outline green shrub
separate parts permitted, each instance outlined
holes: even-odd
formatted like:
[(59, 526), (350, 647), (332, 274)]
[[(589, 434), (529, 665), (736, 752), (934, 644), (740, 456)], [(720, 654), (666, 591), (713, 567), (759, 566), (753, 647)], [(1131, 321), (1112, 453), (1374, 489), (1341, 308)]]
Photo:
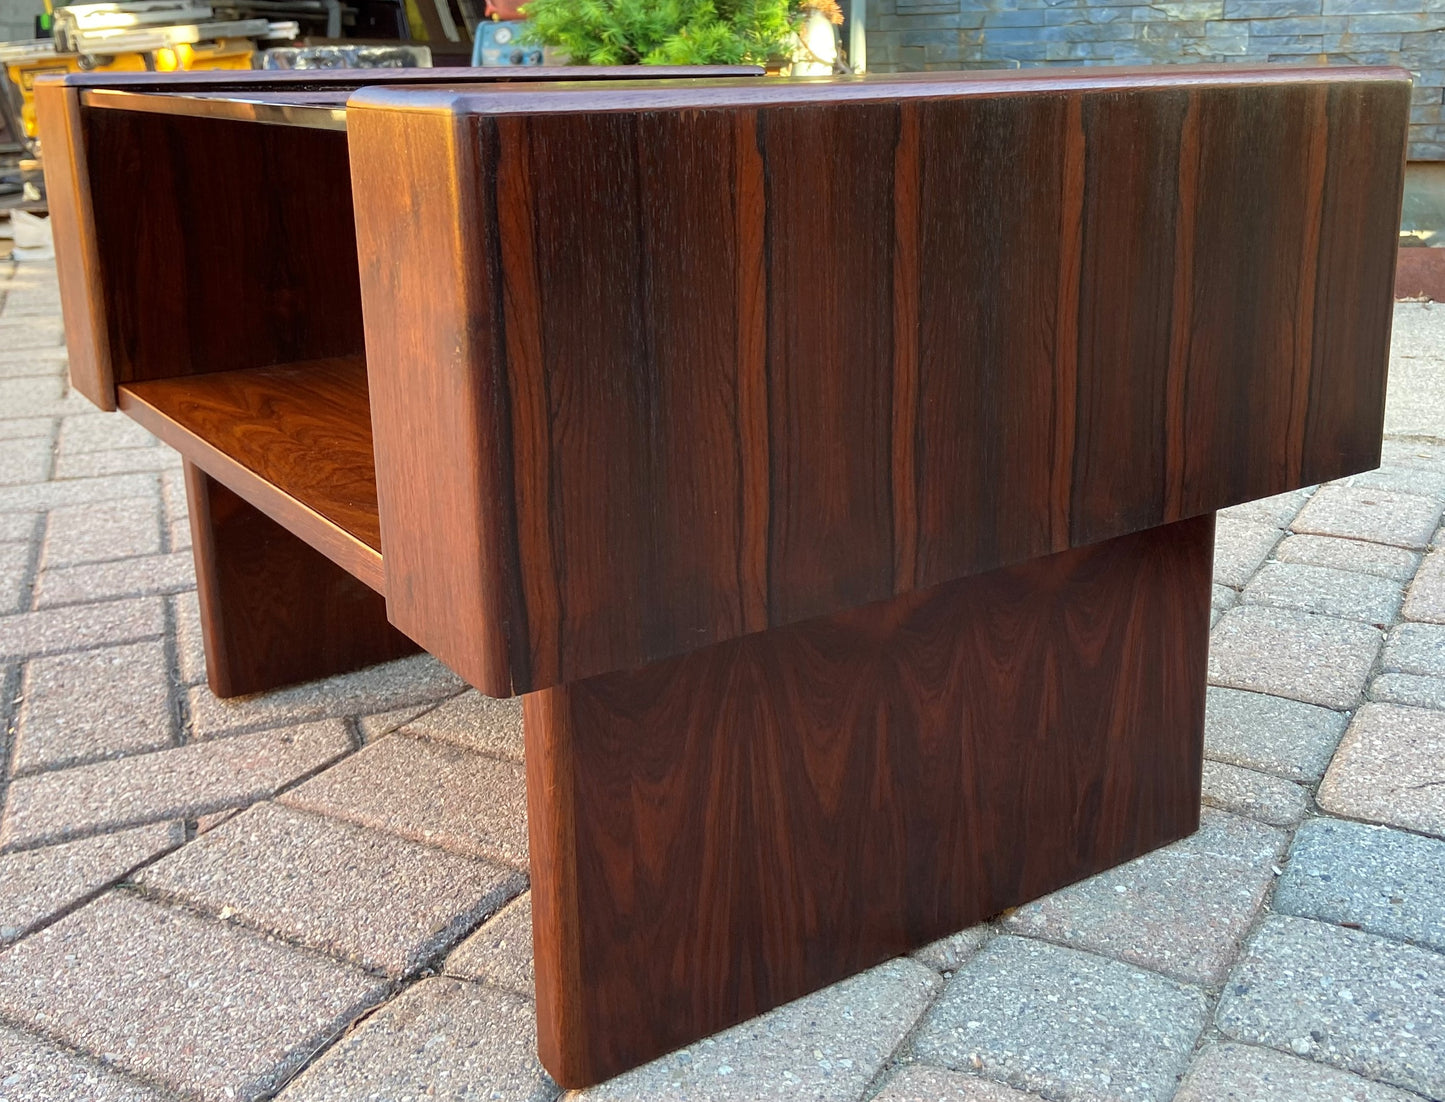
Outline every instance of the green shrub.
[(530, 40), (558, 48), (576, 64), (606, 65), (645, 64), (761, 64), (790, 54), (793, 31), (803, 11), (799, 0), (530, 0), (524, 11), (531, 23)]

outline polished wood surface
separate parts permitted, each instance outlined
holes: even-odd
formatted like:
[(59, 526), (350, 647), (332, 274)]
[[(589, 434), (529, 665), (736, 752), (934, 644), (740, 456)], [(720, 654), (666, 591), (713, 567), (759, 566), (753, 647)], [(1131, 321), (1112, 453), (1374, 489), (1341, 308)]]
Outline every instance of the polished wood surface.
[(121, 408), (162, 440), (371, 587), (383, 590), (375, 469), (365, 362), (355, 357), (136, 383), (121, 387)]
[(1378, 459), (1409, 84), (1398, 69), (1228, 69), (956, 75), (846, 82), (669, 82), (476, 90), (362, 89), (348, 111), (377, 447), (383, 546), (392, 619), (487, 693), (505, 695), (597, 675), (1376, 466)]
[(792, 627), (759, 633), (650, 666), (529, 694), (524, 702), (540, 1051), (546, 1068), (563, 1086), (580, 1087), (1194, 831), (1198, 816), (1214, 518), (1203, 516)]
[(345, 672), (413, 653), (419, 648), (387, 622), (383, 597), (188, 461), (185, 471), (208, 680), (213, 693), (222, 698), (261, 691)]

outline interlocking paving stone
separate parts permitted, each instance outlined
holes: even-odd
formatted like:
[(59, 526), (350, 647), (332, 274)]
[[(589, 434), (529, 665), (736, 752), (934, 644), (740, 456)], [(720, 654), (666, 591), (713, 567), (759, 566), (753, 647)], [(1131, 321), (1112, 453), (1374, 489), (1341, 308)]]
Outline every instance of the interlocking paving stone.
[(1281, 531), (1272, 524), (1221, 516), (1216, 522), (1213, 575), (1215, 581), (1236, 588), (1243, 587), (1260, 567), (1282, 535)]
[(154, 492), (156, 481), (154, 474), (141, 473), (0, 487), (0, 512), (51, 510), (79, 504), (108, 502), (123, 498), (144, 497)]
[(207, 738), (226, 733), (289, 722), (386, 710), (414, 703), (427, 703), (455, 695), (465, 686), (459, 677), (429, 655), (422, 654), (272, 692), (223, 700), (216, 697), (203, 685), (190, 690), (191, 727), (198, 737)]
[[(7, 419), (0, 410), (0, 439), (16, 439), (34, 437), (50, 437), (55, 424), (54, 418), (38, 417)], [(4, 350), (0, 348), (0, 356), (4, 356)]]
[(961, 966), (977, 952), (994, 933), (993, 928), (985, 924), (980, 924), (935, 941), (913, 952), (911, 957), (941, 972), (952, 972)]
[(757, 1102), (768, 1099), (849, 1102), (857, 1099), (928, 1006), (943, 981), (935, 972), (912, 960), (896, 959), (812, 994), (592, 1088), (570, 1094), (567, 1102)]
[(357, 726), (364, 741), (371, 742), (400, 729), (436, 706), (432, 703), (408, 706), (357, 718)]
[(451, 944), (525, 885), (519, 872), (375, 831), (265, 802), (217, 826), (191, 844), (146, 870), (138, 879), (142, 887), (251, 926), (397, 976), (408, 973)]
[(1225, 987), (1217, 1014), (1218, 1027), (1231, 1038), (1265, 1045), (1435, 1097), (1445, 1093), (1445, 956), (1383, 937), (1302, 918), (1274, 914), (1261, 926)]
[(1231, 1043), (1212, 1044), (1199, 1054), (1173, 1102), (1419, 1102), (1418, 1096), (1342, 1071), (1268, 1049)]
[(144, 597), (42, 610), (0, 617), (0, 659), (34, 657), (97, 646), (126, 643), (162, 635), (165, 629), (164, 605), (159, 597)]
[(1259, 606), (1240, 606), (1225, 613), (1212, 633), (1209, 660), (1209, 678), (1215, 684), (1277, 695), (1335, 708), (1354, 708), (1379, 649), (1382, 634), (1371, 625), (1301, 611)]
[(1445, 498), (1445, 468), (1434, 469), (1426, 467), (1415, 468), (1386, 466), (1346, 479), (1346, 484), (1353, 487), (1367, 487), (1417, 495)]
[(1359, 540), (1324, 536), (1291, 534), (1274, 549), (1273, 558), (1281, 562), (1303, 564), (1369, 574), (1404, 582), (1411, 580), (1419, 565), (1421, 556), (1417, 553), (1401, 548)]
[(55, 375), (65, 370), (68, 359), (66, 352), (63, 348), (30, 349), (22, 356), (13, 354), (9, 349), (0, 348), (0, 377), (47, 376)]
[(1211, 609), (1222, 611), (1231, 607), (1238, 601), (1238, 593), (1227, 585), (1214, 584), (1212, 588), (1211, 603)]
[(40, 482), (49, 477), (51, 462), (51, 447), (46, 438), (19, 438), (15, 439), (0, 440), (0, 485), (22, 485)]
[(12, 320), (7, 318), (0, 321), (0, 346), (8, 353), (23, 353), (31, 349), (49, 352), (62, 346), (63, 333), (58, 322), (46, 322), (39, 319), (20, 319)]
[(1399, 613), (1403, 597), (1402, 586), (1390, 579), (1371, 574), (1358, 573), (1317, 566), (1276, 562), (1265, 565), (1242, 591), (1241, 600), (1247, 604), (1263, 604), (1358, 620), (1381, 626), (1391, 625)]
[(1023, 1093), (996, 1081), (922, 1064), (913, 1064), (900, 1069), (891, 1076), (872, 1102), (1043, 1102), (1041, 1096)]
[(1425, 677), (1407, 674), (1392, 673), (1380, 676), (1371, 683), (1369, 695), (1374, 701), (1445, 710), (1445, 678)]
[(316, 1048), (384, 994), (387, 982), (315, 953), (269, 939), (240, 927), (152, 903), (125, 892), (111, 892), (0, 954), (0, 1013), (126, 1070), (205, 1099), (255, 1099), (279, 1086)]
[(179, 467), (182, 461), (178, 453), (167, 447), (141, 447), (89, 452), (80, 454), (62, 454), (56, 459), (54, 476), (58, 479), (82, 478), (142, 471), (159, 471)]
[(58, 441), (58, 449), (61, 454), (75, 454), (152, 446), (157, 444), (156, 438), (140, 425), (124, 414), (96, 412), (88, 415), (67, 417), (62, 421)]
[(524, 868), (528, 860), (524, 773), (521, 766), (447, 745), (394, 734), (370, 745), (343, 762), (281, 796), (282, 802), (460, 852)]
[(1407, 592), (1403, 608), (1404, 619), (1445, 624), (1445, 550), (1435, 550), (1426, 556)]
[(1295, 532), (1360, 539), (1418, 550), (1427, 547), (1441, 518), (1442, 502), (1428, 497), (1374, 488), (1330, 484), (1317, 491), (1292, 522), (1291, 527)]
[(1223, 979), (1273, 879), (1272, 868), (1288, 844), (1284, 832), (1244, 818), (1206, 808), (1198, 833), (1021, 907), (1004, 921), (1005, 929), (1060, 941), (1148, 968), (1188, 983), (1215, 983)]
[(1258, 771), (1207, 760), (1203, 767), (1202, 802), (1207, 806), (1245, 816), (1278, 826), (1292, 826), (1303, 818), (1308, 808), (1308, 794), (1297, 784)]
[(1319, 788), (1316, 802), (1327, 811), (1445, 837), (1445, 715), (1432, 711), (1389, 704), (1370, 703), (1357, 712)]
[(37, 514), (15, 513), (11, 514), (0, 514), (0, 543), (28, 543), (35, 537)]
[(27, 601), (31, 554), (30, 548), (25, 543), (2, 543), (0, 547), (0, 614), (20, 612)]
[(1311, 783), (1322, 777), (1349, 721), (1346, 716), (1333, 710), (1267, 694), (1210, 686), (1207, 691), (1205, 723), (1205, 753), (1208, 758)]
[(26, 669), (12, 770), (21, 773), (165, 747), (175, 742), (172, 721), (169, 660), (162, 641), (151, 641), (31, 660)]
[(47, 520), (43, 564), (48, 569), (116, 559), (158, 554), (160, 550), (159, 501), (153, 492), (145, 496), (82, 506), (53, 509)]
[(532, 909), (530, 891), (511, 902), (454, 950), (445, 963), (445, 973), (451, 976), (482, 981), (529, 998), (534, 997), (535, 975), (532, 941)]
[(193, 559), (189, 551), (165, 554), (71, 567), (43, 569), (36, 584), (36, 606), (42, 608), (110, 598), (177, 592), (195, 587)]
[(1404, 439), (1386, 436), (1382, 444), (1382, 467), (1445, 471), (1445, 446), (1427, 441)]
[(174, 595), (170, 600), (175, 626), (175, 641), (180, 677), (187, 684), (199, 683), (206, 679), (205, 653), (197, 593), (193, 589)]
[(1281, 528), (1286, 527), (1313, 494), (1315, 488), (1304, 488), (1231, 507), (1217, 512), (1217, 519), (1254, 521), (1266, 523)]
[(363, 1025), (339, 1043), (280, 1096), (286, 1102), (342, 1102), (372, 1100), (391, 1102), (427, 1098), (462, 1100), (503, 1099), (509, 1102), (550, 1102), (560, 1092), (538, 1062), (533, 1004), (512, 994), (461, 981), (434, 977), (414, 985), (369, 1018)]
[(520, 698), (498, 699), (487, 697), (473, 690), (469, 690), (427, 712), (416, 721), (406, 724), (404, 729), (409, 733), (450, 742), (463, 747), (521, 762), (523, 754), (522, 708)]
[(15, 847), (61, 840), (105, 829), (200, 815), (254, 802), (348, 752), (352, 744), (343, 722), (327, 721), (175, 748), (12, 780), (8, 790), (4, 819), (0, 823), (0, 846)]
[(44, 920), (127, 875), (139, 865), (181, 844), (185, 839), (179, 823), (157, 823), (130, 830), (21, 853), (0, 856), (0, 946), (18, 938)]
[(1296, 834), (1285, 872), (1277, 887), (1272, 907), (1278, 912), (1337, 923), (1351, 923), (1371, 933), (1407, 940), (1445, 953), (1445, 841), (1382, 827), (1321, 817), (1304, 824)]
[(1418, 623), (1403, 623), (1395, 626), (1389, 632), (1381, 658), (1381, 667), (1386, 671), (1445, 678), (1445, 625)]
[(0, 1025), (0, 1102), (170, 1102), (173, 1096), (137, 1082), (95, 1061), (83, 1059), (73, 1053), (16, 1030)]
[(956, 1069), (973, 1069), (1022, 1089), (1071, 1100), (1135, 1099), (1162, 1102), (1172, 1096), (1195, 1041), (1208, 1020), (1208, 999), (1200, 990), (1130, 966), (1073, 949), (1006, 935), (993, 940), (951, 979), (918, 1033), (914, 1050), (923, 1061)]

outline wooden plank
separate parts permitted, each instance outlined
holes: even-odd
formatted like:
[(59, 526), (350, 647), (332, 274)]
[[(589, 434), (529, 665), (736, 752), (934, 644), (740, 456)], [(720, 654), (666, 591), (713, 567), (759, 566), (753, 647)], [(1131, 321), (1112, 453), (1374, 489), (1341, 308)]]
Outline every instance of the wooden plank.
[(359, 358), (330, 360), (130, 384), (120, 387), (120, 408), (211, 476), (377, 591), (384, 591), (374, 460), (365, 363)]
[(216, 696), (225, 698), (346, 672), (413, 653), (419, 648), (387, 622), (383, 597), (188, 461), (185, 472), (208, 681)]
[[(582, 94), (562, 85), (504, 91), (367, 89), (351, 99), (350, 127), (373, 385), (388, 389), (377, 423), (391, 616), (487, 693), (521, 692), (650, 662), (751, 631), (791, 623), (1369, 468), (1377, 458), (1390, 316), (1388, 286), (1408, 112), (1409, 85), (1401, 70), (1171, 70), (922, 75), (857, 82), (612, 84)], [(391, 186), (400, 148), (428, 202)], [(436, 432), (439, 407), (457, 426)]]
[(38, 129), (45, 146), (44, 169), (61, 300), (71, 386), (103, 410), (115, 410), (116, 401), (92, 213), (89, 169), (80, 121), (79, 92), (54, 79), (37, 79), (35, 90)]
[(747, 636), (657, 664), (531, 693), (525, 704), (537, 1007), (542, 1061), (560, 1085), (579, 1088), (1196, 830), (1199, 810), (1213, 521), (1206, 515), (795, 626)]

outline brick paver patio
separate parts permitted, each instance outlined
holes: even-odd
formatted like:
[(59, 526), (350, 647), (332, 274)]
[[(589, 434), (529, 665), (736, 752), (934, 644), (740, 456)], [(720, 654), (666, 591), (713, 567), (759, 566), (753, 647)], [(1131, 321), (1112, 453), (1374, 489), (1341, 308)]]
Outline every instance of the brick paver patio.
[[(397, 1100), (419, 1098), (550, 1100), (560, 1093), (535, 1062), (520, 707), (481, 698), (426, 656), (257, 698), (222, 703), (206, 690), (178, 460), (135, 426), (68, 393), (53, 268), (0, 266), (0, 954), (0, 1100)], [(923, 1102), (1071, 1099), (1401, 1102), (1445, 1098), (1445, 382), (1445, 307), (1399, 306), (1384, 468), (1363, 476), (1231, 510), (1219, 519), (1203, 827), (1196, 836), (773, 1012), (573, 1098), (582, 1100), (807, 1100)]]

